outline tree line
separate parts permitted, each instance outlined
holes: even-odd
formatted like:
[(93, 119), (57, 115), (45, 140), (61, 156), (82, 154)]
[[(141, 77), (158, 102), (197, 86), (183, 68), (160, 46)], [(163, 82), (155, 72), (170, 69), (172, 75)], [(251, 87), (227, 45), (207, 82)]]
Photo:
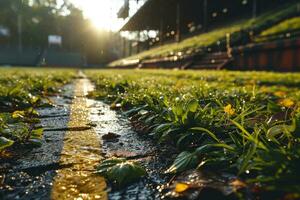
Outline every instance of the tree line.
[(10, 36), (6, 40), (4, 44), (17, 47), (19, 40), (21, 30), (22, 45), (28, 47), (35, 47), (46, 48), (48, 44), (48, 35), (60, 35), (63, 39), (63, 49), (69, 51), (79, 51), (85, 54), (90, 63), (95, 63), (95, 64), (115, 59), (116, 55), (104, 50), (110, 49), (108, 41), (103, 35), (108, 35), (109, 33), (101, 33), (97, 32), (88, 19), (85, 19), (81, 10), (77, 8), (68, 0), (61, 1), (53, 0), (0, 0), (0, 25), (8, 28), (10, 32)]

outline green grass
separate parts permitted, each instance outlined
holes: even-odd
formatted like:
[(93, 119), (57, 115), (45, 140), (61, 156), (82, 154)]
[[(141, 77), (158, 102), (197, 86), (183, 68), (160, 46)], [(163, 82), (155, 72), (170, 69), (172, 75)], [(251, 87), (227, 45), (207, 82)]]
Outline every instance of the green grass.
[(279, 9), (278, 10), (270, 11), (262, 15), (255, 19), (250, 19), (232, 23), (232, 24), (217, 28), (217, 29), (186, 39), (178, 43), (173, 43), (160, 46), (123, 59), (112, 62), (109, 66), (113, 67), (125, 65), (132, 62), (137, 62), (140, 60), (142, 60), (154, 58), (158, 58), (176, 55), (181, 55), (190, 54), (196, 51), (201, 51), (204, 47), (208, 47), (214, 45), (219, 41), (224, 44), (226, 40), (226, 34), (229, 33), (231, 34), (231, 41), (234, 42), (239, 41), (241, 34), (240, 30), (243, 29), (248, 30), (252, 29), (256, 32), (260, 32), (281, 21), (291, 15), (297, 12), (297, 8), (296, 4), (292, 4)]
[(57, 69), (53, 70), (48, 69), (24, 68), (0, 68), (0, 152), (15, 144), (30, 144), (34, 146), (38, 146), (41, 145), (41, 140), (43, 129), (35, 128), (35, 124), (39, 122), (38, 115), (36, 108), (41, 107), (49, 107), (53, 106), (51, 101), (49, 100), (49, 96), (59, 93), (59, 89), (65, 84), (71, 81), (75, 74), (72, 70), (61, 70)]
[(104, 70), (102, 71), (86, 71), (86, 74), (96, 83), (96, 91), (90, 94), (90, 96), (110, 103), (113, 109), (122, 109), (130, 119), (137, 132), (151, 138), (158, 143), (164, 143), (176, 147), (179, 153), (171, 166), (165, 172), (170, 173), (180, 173), (189, 169), (196, 169), (230, 173), (238, 176), (246, 181), (250, 187), (253, 182), (262, 190), (277, 197), (282, 197), (287, 194), (293, 194), (300, 195), (300, 77), (299, 73), (288, 73), (284, 74), (264, 72), (198, 71), (121, 70)]
[(262, 36), (266, 36), (280, 33), (285, 32), (297, 30), (300, 30), (300, 17), (293, 17), (295, 18), (288, 19), (264, 31), (259, 35)]

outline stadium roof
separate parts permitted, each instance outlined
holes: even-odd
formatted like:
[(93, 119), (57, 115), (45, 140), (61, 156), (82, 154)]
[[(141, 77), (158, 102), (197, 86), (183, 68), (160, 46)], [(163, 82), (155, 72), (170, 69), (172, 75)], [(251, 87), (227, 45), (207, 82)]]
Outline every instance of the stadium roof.
[[(205, 13), (207, 18), (206, 21), (209, 25), (213, 24), (218, 21), (231, 20), (233, 17), (238, 19), (244, 15), (252, 15), (254, 10), (252, 6), (256, 5), (255, 12), (260, 12), (269, 8), (282, 5), (283, 3), (295, 1), (293, 0), (225, 0), (219, 1), (221, 0), (148, 0), (130, 19), (121, 29), (120, 31), (131, 31), (154, 30), (161, 30), (161, 26), (163, 26), (165, 30), (176, 30), (176, 24), (177, 12), (178, 8), (177, 5), (180, 4), (180, 19), (181, 29), (187, 29), (188, 24), (193, 23), (197, 25), (203, 25)], [(207, 5), (205, 10), (204, 3), (205, 1)]]

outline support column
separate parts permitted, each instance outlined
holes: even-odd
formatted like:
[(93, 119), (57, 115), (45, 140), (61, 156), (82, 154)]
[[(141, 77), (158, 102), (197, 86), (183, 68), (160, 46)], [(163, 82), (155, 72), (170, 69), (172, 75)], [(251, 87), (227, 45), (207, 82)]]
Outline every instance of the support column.
[(176, 30), (177, 28), (176, 33), (176, 42), (179, 42), (181, 39), (181, 8), (180, 1), (177, 2), (176, 13)]
[(18, 16), (17, 22), (18, 21), (17, 25), (18, 27), (18, 48), (20, 53), (22, 53), (23, 48), (22, 35), (22, 17), (20, 13)]
[(203, 0), (203, 28), (205, 32), (207, 31), (207, 27), (208, 21), (207, 23), (208, 19), (208, 5), (207, 0)]
[(161, 46), (163, 44), (164, 32), (164, 23), (163, 19), (161, 19), (160, 24), (159, 37)]
[(128, 53), (130, 57), (132, 54), (132, 44), (131, 40), (128, 41), (129, 45), (129, 49), (128, 50), (129, 52)]
[(147, 25), (147, 35), (146, 44), (146, 48), (148, 51), (150, 47), (148, 46), (150, 46), (149, 43), (149, 38), (150, 40), (149, 33), (149, 28)]
[(22, 25), (23, 19), (22, 15), (23, 11), (23, 0), (21, 0), (18, 13), (17, 20), (18, 37), (18, 48), (20, 53), (22, 53), (23, 49), (23, 38), (22, 34), (23, 32), (22, 28), (23, 29)]
[(257, 2), (258, 4), (257, 0), (253, 0), (253, 4), (252, 17), (255, 18), (257, 17)]
[(140, 31), (138, 31), (137, 44), (137, 53), (141, 52), (140, 51)]
[(126, 57), (126, 39), (127, 38), (123, 37), (123, 57)]

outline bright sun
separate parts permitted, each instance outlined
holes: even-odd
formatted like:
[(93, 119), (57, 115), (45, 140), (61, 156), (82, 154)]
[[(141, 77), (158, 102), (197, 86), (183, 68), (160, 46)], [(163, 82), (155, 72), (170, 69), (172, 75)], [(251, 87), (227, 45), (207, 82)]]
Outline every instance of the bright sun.
[(120, 29), (124, 23), (124, 20), (120, 19), (117, 18), (117, 14), (118, 10), (122, 7), (124, 1), (120, 0), (72, 0), (73, 3), (84, 12), (85, 17), (91, 20), (95, 27), (100, 30), (109, 30), (116, 31)]

